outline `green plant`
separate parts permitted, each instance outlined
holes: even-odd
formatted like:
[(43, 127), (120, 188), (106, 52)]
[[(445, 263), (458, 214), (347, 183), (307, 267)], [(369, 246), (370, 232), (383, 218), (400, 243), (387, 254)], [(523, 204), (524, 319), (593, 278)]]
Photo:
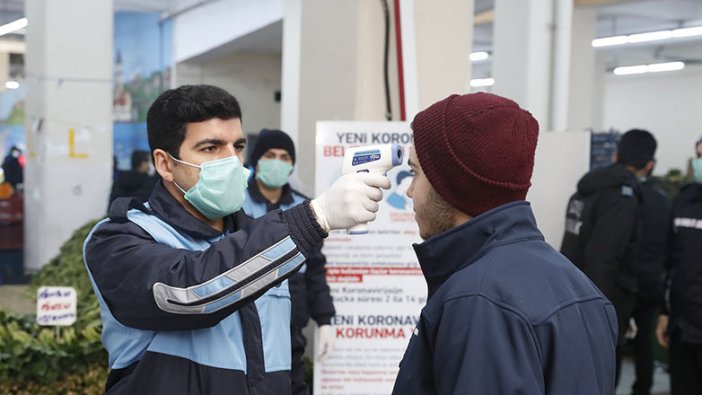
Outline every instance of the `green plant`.
[(0, 393), (27, 394), (33, 393), (50, 394), (81, 393), (101, 393), (107, 374), (107, 355), (101, 343), (101, 325), (98, 303), (93, 291), (83, 263), (82, 254), (82, 244), (95, 222), (91, 222), (76, 231), (70, 239), (61, 247), (59, 255), (53, 259), (32, 279), (31, 286), (32, 297), (36, 298), (36, 290), (43, 285), (68, 286), (76, 288), (78, 298), (77, 303), (78, 319), (72, 326), (58, 328), (37, 326), (34, 315), (21, 317), (0, 311)]

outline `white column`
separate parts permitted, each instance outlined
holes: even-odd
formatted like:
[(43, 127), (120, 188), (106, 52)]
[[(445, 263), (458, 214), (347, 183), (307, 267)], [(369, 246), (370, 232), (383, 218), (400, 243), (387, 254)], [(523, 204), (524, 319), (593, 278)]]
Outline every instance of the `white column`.
[(26, 83), (26, 128), (27, 150), (25, 205), (25, 268), (29, 273), (38, 270), (59, 252), (59, 247), (71, 236), (72, 232), (89, 221), (105, 215), (112, 178), (112, 122), (111, 118), (112, 86), (113, 11), (112, 1), (76, 0), (53, 1), (39, 0), (26, 0), (26, 13), (29, 23), (27, 34)]
[(542, 130), (549, 130), (551, 121), (549, 108), (550, 104), (552, 62), (553, 58), (552, 37), (553, 0), (496, 0), (495, 3), (493, 76), (495, 80), (493, 92), (514, 100), (532, 113), (539, 122)]
[[(418, 84), (418, 98), (419, 112), (423, 109), (453, 93), (463, 94), (468, 93), (471, 73), (471, 67), (469, 56), (472, 48), (473, 16), (474, 5), (472, 0), (442, 0), (440, 7), (435, 0), (414, 0), (416, 51), (416, 65)], [(408, 120), (412, 120), (413, 114), (408, 113)], [(402, 26), (403, 30), (412, 26)]]
[(551, 113), (551, 130), (556, 131), (564, 131), (568, 129), (569, 94), (571, 75), (571, 41), (573, 24), (572, 20), (573, 16), (573, 2), (554, 0), (553, 48), (553, 68), (551, 86), (550, 111)]
[(601, 106), (602, 93), (598, 86), (596, 53), (590, 42), (596, 37), (597, 21), (597, 9), (590, 7), (577, 7), (573, 13), (572, 50), (571, 56), (568, 123), (569, 130), (583, 130), (598, 126), (599, 122), (596, 109)]

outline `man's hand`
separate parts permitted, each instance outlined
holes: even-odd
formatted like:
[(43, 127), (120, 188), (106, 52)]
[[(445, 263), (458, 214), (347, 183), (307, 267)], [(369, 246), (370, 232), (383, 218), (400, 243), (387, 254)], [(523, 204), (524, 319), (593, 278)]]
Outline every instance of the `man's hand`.
[(658, 320), (658, 324), (656, 330), (656, 336), (659, 344), (664, 348), (668, 348), (669, 344), (669, 338), (666, 334), (668, 326), (669, 320), (668, 315), (660, 314)]
[(323, 363), (331, 353), (335, 339), (333, 329), (330, 325), (322, 325), (318, 327), (318, 343), (317, 360), (322, 363)]
[(389, 189), (391, 184), (387, 177), (379, 174), (369, 173), (352, 173), (341, 177), (326, 191), (311, 201), (311, 206), (320, 225), (326, 232), (336, 229), (348, 229), (358, 224), (373, 221), (379, 208), (378, 203), (384, 197), (380, 188)]

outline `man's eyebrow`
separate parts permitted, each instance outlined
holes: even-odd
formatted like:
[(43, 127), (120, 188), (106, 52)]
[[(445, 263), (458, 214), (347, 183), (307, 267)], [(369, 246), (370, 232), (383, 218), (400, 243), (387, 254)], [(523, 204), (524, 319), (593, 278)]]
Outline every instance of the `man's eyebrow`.
[(235, 144), (233, 145), (246, 144), (247, 141), (246, 138), (241, 138), (239, 139), (233, 143)]
[(209, 138), (208, 139), (204, 139), (199, 141), (195, 144), (194, 143), (193, 148), (197, 148), (204, 145), (225, 145), (226, 143), (225, 141), (221, 139)]

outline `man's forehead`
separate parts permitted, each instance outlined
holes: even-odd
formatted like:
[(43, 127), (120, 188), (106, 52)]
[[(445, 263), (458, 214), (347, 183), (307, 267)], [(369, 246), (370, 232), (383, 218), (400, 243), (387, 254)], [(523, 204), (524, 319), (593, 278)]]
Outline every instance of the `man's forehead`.
[(278, 148), (270, 148), (263, 154), (274, 154), (281, 155), (286, 154), (290, 155), (290, 154), (286, 149)]

